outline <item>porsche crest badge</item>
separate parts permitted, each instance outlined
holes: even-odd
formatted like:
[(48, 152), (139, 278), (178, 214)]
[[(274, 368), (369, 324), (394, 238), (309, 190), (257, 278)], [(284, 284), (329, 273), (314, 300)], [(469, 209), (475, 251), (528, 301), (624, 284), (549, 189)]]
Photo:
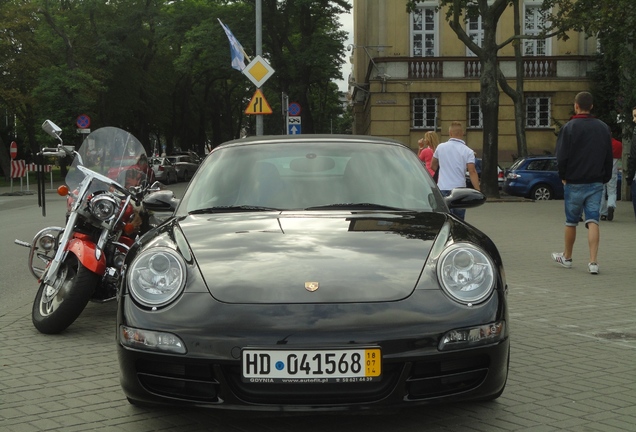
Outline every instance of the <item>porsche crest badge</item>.
[(319, 287), (319, 282), (305, 282), (305, 289), (310, 292), (312, 292), (316, 291)]

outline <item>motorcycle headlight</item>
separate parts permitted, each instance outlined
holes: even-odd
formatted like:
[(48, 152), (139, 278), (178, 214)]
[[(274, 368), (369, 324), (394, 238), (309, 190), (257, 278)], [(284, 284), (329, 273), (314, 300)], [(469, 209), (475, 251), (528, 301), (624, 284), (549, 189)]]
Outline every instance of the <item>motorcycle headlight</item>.
[(171, 249), (163, 247), (149, 248), (137, 256), (132, 263), (127, 274), (127, 282), (131, 295), (140, 303), (149, 307), (158, 307), (166, 305), (173, 301), (183, 290), (186, 280), (186, 268), (184, 260), (178, 253)]
[(442, 252), (438, 262), (437, 269), (438, 279), (445, 292), (452, 298), (461, 303), (469, 305), (481, 302), (491, 294), (495, 286), (495, 276), (494, 265), (488, 255), (474, 245), (466, 243), (458, 243), (450, 246)]
[(115, 198), (110, 195), (106, 194), (101, 194), (93, 196), (89, 203), (89, 209), (92, 215), (99, 220), (103, 222), (108, 220), (114, 216), (118, 208), (118, 202)]
[(39, 238), (39, 245), (43, 250), (47, 252), (56, 249), (57, 243), (57, 239), (51, 234), (46, 234)]

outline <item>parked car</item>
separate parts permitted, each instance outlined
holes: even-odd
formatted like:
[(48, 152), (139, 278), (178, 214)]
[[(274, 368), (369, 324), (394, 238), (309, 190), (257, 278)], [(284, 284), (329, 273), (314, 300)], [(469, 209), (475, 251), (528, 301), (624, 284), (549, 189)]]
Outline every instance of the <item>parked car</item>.
[(274, 411), (359, 410), (467, 400), (495, 400), (505, 390), (510, 350), (506, 280), (501, 257), (493, 242), (481, 231), (450, 214), (449, 208), (474, 207), (485, 202), (484, 194), (469, 188), (456, 189), (445, 199), (415, 153), (398, 141), (367, 136), (321, 135), (293, 135), (235, 140), (216, 147), (194, 175), (173, 217), (138, 240), (127, 255), (117, 315), (117, 346), (123, 392), (131, 403)]
[(202, 160), (197, 156), (193, 154), (188, 154), (186, 155), (175, 155), (167, 156), (167, 158), (175, 167), (177, 172), (177, 176), (179, 180), (184, 181), (189, 181), (192, 177), (198, 168)]
[[(518, 159), (506, 172), (503, 190), (507, 195), (519, 196), (539, 200), (562, 199), (564, 193), (563, 184), (559, 176), (558, 171), (556, 156), (550, 155), (544, 155), (542, 156), (530, 156)], [(622, 199), (620, 194), (622, 173), (619, 169), (617, 180), (617, 200)]]
[(178, 182), (178, 177), (177, 172), (175, 167), (169, 159), (165, 157), (153, 157), (150, 161), (156, 180), (166, 184), (170, 184)]
[[(501, 166), (498, 165), (498, 185), (500, 190), (502, 189), (504, 181), (504, 171)], [(482, 162), (482, 158), (475, 158), (475, 167), (479, 178), (481, 181)], [(468, 171), (466, 171), (466, 187), (472, 187), (472, 183)]]
[(518, 159), (513, 164), (506, 172), (503, 190), (507, 195), (519, 196), (533, 199), (534, 200), (546, 200), (563, 198), (563, 185), (558, 173), (556, 156), (544, 155), (542, 156), (529, 156)]

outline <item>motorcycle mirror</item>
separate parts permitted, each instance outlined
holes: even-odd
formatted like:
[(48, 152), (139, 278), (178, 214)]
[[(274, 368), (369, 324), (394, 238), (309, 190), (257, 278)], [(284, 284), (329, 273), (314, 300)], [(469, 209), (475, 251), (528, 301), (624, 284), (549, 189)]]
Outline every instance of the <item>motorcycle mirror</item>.
[(45, 120), (43, 124), (42, 123), (42, 128), (46, 133), (55, 138), (60, 140), (61, 142), (61, 137), (62, 129), (50, 120)]

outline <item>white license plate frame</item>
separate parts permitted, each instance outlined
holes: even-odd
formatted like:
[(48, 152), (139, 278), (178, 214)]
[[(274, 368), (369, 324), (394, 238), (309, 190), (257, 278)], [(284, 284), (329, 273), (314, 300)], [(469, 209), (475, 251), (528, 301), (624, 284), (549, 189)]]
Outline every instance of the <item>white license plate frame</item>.
[(264, 383), (310, 384), (315, 383), (346, 383), (380, 381), (382, 376), (382, 356), (380, 347), (338, 348), (304, 349), (244, 348), (241, 353), (241, 377), (244, 382)]

